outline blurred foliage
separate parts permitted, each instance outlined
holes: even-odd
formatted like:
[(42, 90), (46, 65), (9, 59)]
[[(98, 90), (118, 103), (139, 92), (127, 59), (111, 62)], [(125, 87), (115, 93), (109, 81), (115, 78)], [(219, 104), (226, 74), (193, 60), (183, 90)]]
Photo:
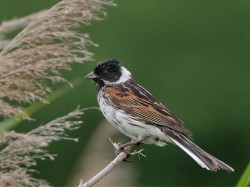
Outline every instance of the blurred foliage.
[(237, 187), (245, 187), (250, 186), (250, 163), (249, 163), (246, 168), (239, 181), (237, 184)]
[[(178, 116), (194, 134), (194, 141), (207, 151), (235, 168), (235, 172), (230, 174), (223, 171), (213, 173), (200, 168), (193, 160), (177, 147), (170, 145), (164, 148), (160, 148), (155, 146), (143, 145), (147, 157), (140, 160), (134, 159), (130, 164), (136, 165), (138, 170), (137, 186), (232, 186), (236, 184), (250, 159), (249, 123), (250, 119), (250, 65), (249, 61), (250, 29), (250, 1), (237, 1), (219, 0), (215, 1), (183, 0), (176, 1), (172, 0), (125, 0), (127, 1), (117, 0), (117, 8), (108, 7), (108, 17), (104, 21), (91, 24), (84, 32), (90, 33), (93, 41), (100, 44), (99, 48), (90, 48), (95, 54), (97, 61), (115, 57), (119, 58), (123, 63), (133, 74), (135, 80), (153, 93), (162, 103), (166, 105)], [(87, 111), (83, 118), (85, 125), (76, 132), (71, 132), (72, 136), (80, 138), (79, 144), (75, 144), (71, 142), (55, 143), (50, 147), (50, 151), (59, 155), (54, 162), (41, 161), (38, 167), (40, 178), (45, 178), (52, 184), (56, 186), (64, 186), (72, 174), (72, 171), (80, 153), (84, 150), (89, 138), (103, 116), (97, 111)], [(34, 128), (34, 124), (44, 124), (50, 120), (68, 112), (80, 105), (84, 108), (97, 105), (95, 86), (86, 81), (75, 87), (65, 95), (40, 110), (32, 116), (37, 122), (25, 122), (17, 127), (17, 131), (26, 131)], [(28, 0), (0, 0), (0, 20), (23, 16), (51, 6), (58, 1)], [(88, 63), (81, 65), (75, 65), (72, 71), (64, 74), (70, 80), (75, 78), (82, 77), (94, 67), (96, 63)]]

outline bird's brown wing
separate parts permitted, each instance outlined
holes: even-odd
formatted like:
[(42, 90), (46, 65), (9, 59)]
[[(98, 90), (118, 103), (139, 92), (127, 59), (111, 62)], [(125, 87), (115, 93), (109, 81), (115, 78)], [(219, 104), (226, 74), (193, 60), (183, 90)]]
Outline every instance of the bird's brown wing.
[(189, 137), (191, 136), (191, 132), (185, 128), (182, 122), (165, 107), (159, 102), (155, 100), (155, 98), (149, 92), (139, 85), (132, 80), (123, 84), (115, 85), (117, 86), (109, 87), (105, 88), (106, 93), (110, 95), (111, 101), (118, 108), (127, 112), (130, 116), (142, 121), (146, 122), (147, 124), (159, 126), (168, 128), (174, 130), (183, 134)]

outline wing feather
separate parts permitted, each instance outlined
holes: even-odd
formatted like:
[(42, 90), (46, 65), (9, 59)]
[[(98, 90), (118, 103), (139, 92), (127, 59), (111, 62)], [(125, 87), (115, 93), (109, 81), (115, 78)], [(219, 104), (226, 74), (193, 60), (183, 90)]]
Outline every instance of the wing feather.
[(155, 100), (155, 98), (149, 92), (139, 85), (132, 80), (131, 81), (111, 87), (106, 87), (106, 93), (110, 95), (111, 101), (117, 107), (127, 112), (130, 116), (145, 122), (151, 125), (161, 126), (162, 127), (166, 127), (181, 133), (189, 137), (191, 136), (191, 132), (185, 128), (181, 120), (174, 115), (165, 107), (159, 102)]

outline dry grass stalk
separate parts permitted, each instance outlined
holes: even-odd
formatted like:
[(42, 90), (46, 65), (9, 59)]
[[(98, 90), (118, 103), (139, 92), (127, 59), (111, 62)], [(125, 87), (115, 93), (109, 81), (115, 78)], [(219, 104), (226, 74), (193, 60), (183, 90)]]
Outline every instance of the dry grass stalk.
[(10, 187), (14, 186), (19, 187), (49, 186), (47, 182), (43, 180), (34, 178), (30, 175), (35, 171), (30, 168), (36, 164), (36, 160), (39, 159), (44, 160), (42, 159), (48, 158), (53, 160), (55, 155), (49, 153), (43, 148), (48, 146), (51, 142), (55, 141), (66, 140), (72, 140), (77, 141), (75, 139), (68, 137), (65, 131), (78, 129), (82, 122), (79, 118), (84, 112), (78, 108), (72, 112), (67, 115), (54, 120), (45, 125), (39, 127), (33, 130), (26, 134), (17, 133), (13, 132), (9, 132), (0, 136), (0, 186)]
[[(91, 178), (99, 172), (101, 168), (107, 165), (114, 157), (114, 150), (112, 146), (106, 137), (114, 137), (118, 131), (105, 121), (98, 125), (95, 130), (92, 134), (90, 139), (88, 140), (87, 145), (75, 165), (75, 169), (74, 170), (69, 178), (70, 180), (66, 186), (77, 186), (81, 177), (86, 183), (86, 180)], [(111, 187), (115, 187), (119, 186), (120, 187), (131, 186), (135, 185), (135, 182), (137, 177), (136, 166), (132, 164), (126, 164), (126, 167), (123, 167), (123, 165), (118, 166), (112, 174), (102, 179), (102, 180), (93, 186), (97, 187), (101, 187), (106, 186)], [(100, 155), (101, 152), (101, 157)]]
[[(67, 81), (60, 75), (60, 70), (70, 70), (70, 63), (82, 63), (92, 60), (93, 54), (85, 48), (89, 45), (95, 45), (89, 38), (88, 34), (80, 33), (76, 31), (82, 25), (87, 25), (93, 20), (98, 20), (105, 16), (104, 5), (113, 5), (112, 0), (63, 0), (47, 11), (37, 13), (21, 19), (3, 23), (0, 28), (0, 116), (9, 117), (22, 112), (22, 104), (28, 104), (38, 100), (42, 100), (48, 93), (52, 92), (51, 88), (47, 83), (54, 83), (62, 81)], [(48, 158), (53, 159), (55, 155), (48, 153), (44, 148), (49, 145), (52, 141), (69, 140), (76, 140), (69, 137), (65, 134), (65, 130), (73, 130), (78, 128), (81, 122), (78, 118), (83, 112), (78, 109), (66, 116), (57, 119), (26, 134), (12, 132), (8, 132), (0, 135), (0, 186), (30, 187), (37, 186), (50, 186), (46, 181), (33, 178), (31, 173), (36, 172), (30, 168), (36, 165), (36, 160)], [(5, 36), (8, 33), (25, 26), (29, 25), (12, 40), (8, 41)]]
[(7, 39), (6, 35), (10, 33), (18, 30), (19, 29), (23, 29), (25, 27), (34, 20), (40, 15), (46, 12), (46, 10), (42, 10), (44, 11), (37, 12), (24, 17), (19, 18), (15, 18), (11, 20), (5, 21), (3, 21), (0, 25), (0, 52), (10, 41), (11, 40)]
[(48, 80), (54, 83), (66, 80), (60, 75), (60, 70), (70, 70), (70, 63), (83, 63), (92, 60), (93, 54), (86, 49), (87, 46), (95, 44), (90, 41), (88, 34), (75, 32), (82, 25), (87, 25), (93, 20), (98, 20), (105, 16), (104, 5), (113, 5), (112, 0), (63, 0), (47, 11), (39, 14), (37, 19), (33, 20), (30, 24), (11, 41), (5, 47), (0, 54), (0, 99), (1, 103), (0, 108), (0, 115), (7, 117), (11, 116), (20, 112), (21, 108), (13, 105), (11, 101), (16, 101), (20, 103), (30, 103), (39, 100), (43, 100), (46, 95), (52, 91), (48, 84)]

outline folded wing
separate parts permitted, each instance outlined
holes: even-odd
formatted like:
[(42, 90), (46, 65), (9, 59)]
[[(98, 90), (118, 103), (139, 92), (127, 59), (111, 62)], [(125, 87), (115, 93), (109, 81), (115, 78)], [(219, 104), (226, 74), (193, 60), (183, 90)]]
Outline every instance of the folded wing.
[(190, 137), (191, 135), (190, 131), (186, 129), (181, 121), (165, 107), (152, 96), (149, 92), (139, 85), (132, 80), (126, 84), (122, 84), (115, 86), (106, 88), (106, 92), (112, 97), (110, 97), (112, 102), (116, 107), (121, 109), (125, 111), (132, 117), (145, 122), (150, 125), (161, 126), (171, 129)]

